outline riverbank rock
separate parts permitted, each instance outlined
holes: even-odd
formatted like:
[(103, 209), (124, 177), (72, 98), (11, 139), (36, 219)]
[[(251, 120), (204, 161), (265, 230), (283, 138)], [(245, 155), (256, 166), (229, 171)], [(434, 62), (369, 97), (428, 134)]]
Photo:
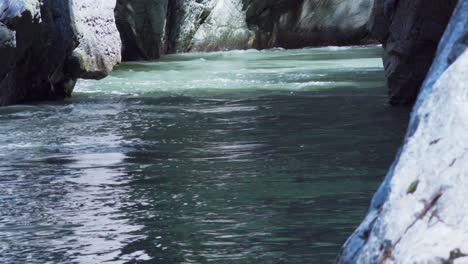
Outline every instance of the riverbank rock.
[(67, 0), (1, 0), (0, 5), (0, 56), (3, 60), (0, 66), (0, 105), (52, 99), (70, 96), (77, 78), (100, 78), (105, 76), (120, 59), (120, 43), (111, 10), (113, 1)]
[(113, 70), (114, 66), (121, 62), (121, 40), (116, 25), (114, 15), (114, 11), (116, 4), (116, 0), (71, 0), (72, 5), (71, 8), (73, 17), (72, 21), (78, 43), (78, 47), (76, 47), (71, 56), (77, 59), (80, 67), (78, 71), (74, 73), (74, 77), (89, 79), (100, 79), (106, 77)]
[(413, 111), (408, 133), (401, 151), (382, 185), (373, 198), (371, 208), (365, 220), (345, 244), (337, 263), (468, 263), (468, 207), (464, 198), (468, 189), (468, 64), (468, 0), (460, 0), (455, 12), (438, 48), (437, 56), (425, 81)]
[(455, 7), (457, 0), (449, 0), (445, 1), (435, 0), (403, 0), (399, 1), (391, 0), (375, 0), (373, 10), (369, 24), (369, 29), (372, 35), (379, 40), (383, 44), (385, 51), (383, 59), (388, 82), (389, 89), (390, 103), (394, 105), (412, 105), (418, 95), (420, 88), (433, 61), (436, 51), (439, 42)]
[(117, 0), (117, 5), (115, 11), (116, 22), (121, 36), (123, 47), (123, 56), (124, 60), (151, 60), (159, 58), (160, 54), (164, 52), (164, 43), (167, 11), (168, 5), (168, 0)]

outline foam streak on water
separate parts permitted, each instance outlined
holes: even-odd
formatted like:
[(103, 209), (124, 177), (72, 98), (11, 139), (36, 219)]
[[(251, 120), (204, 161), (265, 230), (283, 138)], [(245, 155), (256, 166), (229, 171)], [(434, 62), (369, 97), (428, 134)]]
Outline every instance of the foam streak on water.
[(292, 50), (244, 51), (172, 55), (155, 62), (126, 63), (103, 81), (79, 81), (73, 98), (65, 101), (0, 108), (0, 263), (287, 263), (327, 263), (334, 259), (342, 243), (364, 216), (371, 195), (388, 168), (402, 138), (407, 120), (407, 110), (388, 108), (379, 47), (352, 47)]

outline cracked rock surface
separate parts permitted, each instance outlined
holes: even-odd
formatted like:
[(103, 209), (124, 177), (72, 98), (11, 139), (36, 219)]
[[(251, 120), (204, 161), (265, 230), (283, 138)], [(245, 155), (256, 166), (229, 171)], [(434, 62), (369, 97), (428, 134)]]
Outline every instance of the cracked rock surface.
[(382, 185), (374, 197), (368, 216), (343, 247), (338, 263), (467, 263), (468, 245), (468, 205), (465, 200), (468, 184), (468, 44), (468, 0), (461, 0), (441, 41), (435, 61), (425, 81), (413, 112), (408, 133), (401, 151)]

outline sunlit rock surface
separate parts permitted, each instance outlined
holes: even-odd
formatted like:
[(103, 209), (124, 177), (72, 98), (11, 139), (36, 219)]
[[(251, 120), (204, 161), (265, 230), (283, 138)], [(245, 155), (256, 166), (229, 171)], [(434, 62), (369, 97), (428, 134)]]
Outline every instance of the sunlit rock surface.
[(73, 52), (73, 57), (76, 57), (80, 63), (80, 70), (76, 76), (83, 78), (97, 79), (105, 77), (112, 71), (113, 67), (121, 61), (121, 43), (115, 22), (114, 15), (114, 9), (116, 5), (116, 0), (72, 0), (73, 23), (74, 22), (79, 45)]
[(254, 32), (248, 29), (245, 12), (242, 9), (242, 0), (218, 0), (213, 9), (204, 22), (198, 29), (193, 38), (190, 49), (194, 51), (210, 51), (217, 50), (240, 49), (247, 49), (253, 47), (254, 36)]
[(114, 65), (120, 61), (120, 41), (115, 27), (112, 9), (116, 1), (102, 0), (48, 0), (44, 1), (30, 0), (0, 0), (0, 56), (4, 62), (0, 65), (0, 105), (15, 103), (62, 98), (70, 95), (72, 91), (77, 78), (101, 78), (108, 74)]
[(468, 16), (468, 0), (460, 1), (438, 49), (438, 54), (424, 84), (413, 112), (407, 137), (400, 153), (381, 187), (374, 197), (369, 214), (358, 229), (345, 244), (338, 262), (343, 263), (468, 263), (468, 206), (465, 199), (468, 188), (468, 47)]

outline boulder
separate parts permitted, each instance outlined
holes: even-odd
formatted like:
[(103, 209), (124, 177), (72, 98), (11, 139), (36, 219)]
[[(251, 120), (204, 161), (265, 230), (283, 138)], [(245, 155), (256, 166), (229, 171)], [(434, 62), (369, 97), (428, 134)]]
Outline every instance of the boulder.
[(464, 198), (468, 188), (468, 72), (468, 0), (461, 0), (439, 45), (436, 58), (425, 81), (413, 111), (406, 139), (384, 182), (374, 196), (371, 207), (365, 220), (345, 244), (339, 257), (338, 263), (466, 263), (468, 259), (468, 206)]

